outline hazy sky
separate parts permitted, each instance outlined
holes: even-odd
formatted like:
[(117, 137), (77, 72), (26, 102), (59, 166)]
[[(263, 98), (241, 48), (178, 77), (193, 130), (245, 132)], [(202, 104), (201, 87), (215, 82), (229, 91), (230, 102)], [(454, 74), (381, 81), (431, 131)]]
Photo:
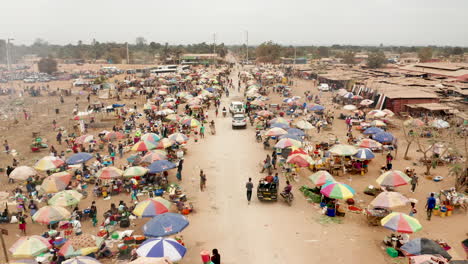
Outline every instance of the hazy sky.
[(285, 44), (297, 45), (306, 44), (341, 44), (428, 45), (453, 45), (468, 46), (468, 0), (300, 0), (165, 0), (0, 0), (1, 11), (0, 20), (0, 40), (10, 37), (15, 39), (15, 43), (29, 44), (39, 37), (56, 44), (76, 43), (79, 39), (89, 44), (93, 38), (99, 41), (135, 42), (136, 37), (143, 35), (148, 41), (178, 43), (213, 42), (213, 33), (217, 34), (217, 41), (229, 44), (239, 44), (245, 41), (245, 30), (249, 31), (249, 44), (257, 44), (269, 40)]

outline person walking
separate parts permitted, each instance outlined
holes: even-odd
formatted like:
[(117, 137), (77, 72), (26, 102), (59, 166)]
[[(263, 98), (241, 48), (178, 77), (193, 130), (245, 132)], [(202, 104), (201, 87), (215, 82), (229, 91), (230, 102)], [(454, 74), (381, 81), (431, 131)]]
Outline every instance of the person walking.
[(18, 212), (18, 220), (19, 228), (22, 234), (25, 235), (26, 235), (26, 220), (25, 220), (27, 216), (22, 212)]
[(95, 204), (95, 201), (93, 201), (91, 206), (90, 209), (90, 213), (89, 213), (92, 220), (93, 226), (94, 227), (96, 226), (98, 221), (97, 220), (97, 208)]
[(414, 174), (411, 177), (411, 192), (413, 192), (414, 194), (415, 190), (415, 189), (418, 183), (418, 175), (417, 177), (416, 173), (412, 173)]
[(205, 174), (204, 174), (203, 170), (200, 170), (200, 190), (203, 192), (206, 187), (206, 183), (207, 179)]
[(221, 262), (221, 258), (219, 253), (217, 249), (213, 249), (212, 251), (211, 262), (214, 264), (220, 264)]
[(267, 156), (265, 160), (264, 159), (264, 164), (262, 169), (261, 172), (262, 174), (265, 170), (266, 168), (270, 174), (271, 172), (271, 159), (269, 154), (267, 154)]
[(412, 201), (410, 204), (411, 204), (411, 209), (409, 215), (410, 216), (414, 217), (416, 215), (417, 211), (415, 207), (416, 203)]
[(246, 182), (246, 186), (247, 192), (246, 191), (247, 196), (248, 204), (250, 204), (252, 193), (252, 191), (254, 187), (253, 183), (251, 182), (251, 178), (249, 178), (247, 184)]
[(274, 170), (276, 170), (277, 155), (272, 155), (271, 163)]
[(436, 203), (436, 200), (434, 196), (434, 193), (431, 193), (427, 200), (426, 205), (427, 219), (429, 221), (431, 220), (432, 212), (435, 207)]
[(180, 182), (182, 178), (182, 176), (181, 172), (182, 174), (183, 164), (184, 160), (182, 159), (181, 159), (178, 164), (177, 170), (176, 177)]
[(200, 137), (203, 138), (204, 138), (205, 128), (206, 127), (202, 124), (200, 128)]

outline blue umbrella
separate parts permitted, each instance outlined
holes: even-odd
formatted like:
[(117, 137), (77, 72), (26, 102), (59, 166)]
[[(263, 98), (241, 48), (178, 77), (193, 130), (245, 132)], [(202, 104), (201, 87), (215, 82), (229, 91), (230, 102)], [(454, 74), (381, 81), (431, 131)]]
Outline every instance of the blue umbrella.
[(385, 131), (377, 127), (370, 127), (366, 129), (363, 133), (364, 134), (375, 134), (383, 132), (385, 132)]
[(291, 128), (287, 130), (288, 134), (296, 135), (297, 136), (302, 137), (300, 136), (305, 136), (304, 130), (303, 132), (302, 130), (295, 128)]
[(90, 154), (85, 152), (79, 152), (69, 157), (66, 161), (67, 164), (71, 165), (83, 163), (93, 158), (93, 155)]
[(176, 167), (177, 166), (173, 163), (166, 160), (158, 160), (154, 162), (147, 168), (149, 169), (149, 173), (158, 173), (172, 169)]
[(434, 255), (436, 254), (441, 255), (445, 258), (449, 260), (453, 257), (436, 242), (430, 239), (426, 238), (417, 238), (412, 240), (411, 240), (404, 244), (401, 248), (404, 252), (408, 253), (408, 255), (426, 255), (424, 254)]
[(348, 92), (342, 96), (345, 98), (348, 98), (349, 99), (353, 97), (355, 95), (351, 92)]
[(352, 156), (358, 159), (365, 160), (369, 160), (374, 158), (375, 156), (371, 150), (367, 148), (362, 148), (357, 150), (359, 151), (354, 155)]
[(282, 139), (284, 138), (288, 138), (300, 141), (302, 142), (303, 140), (302, 138), (296, 135), (292, 134), (284, 134), (286, 135), (282, 135), (278, 138)]
[(326, 108), (320, 105), (312, 105), (314, 106), (310, 106), (309, 105), (308, 110), (313, 111), (322, 111)]
[(161, 257), (166, 257), (173, 261), (178, 261), (183, 258), (185, 254), (187, 249), (174, 239), (164, 238), (157, 238), (153, 239), (146, 240), (143, 244), (141, 244), (136, 251), (139, 256), (144, 257), (156, 258)]
[(212, 93), (216, 90), (215, 89), (211, 87), (204, 89)]
[(392, 134), (387, 132), (382, 132), (373, 135), (373, 139), (381, 143), (390, 143), (392, 142), (394, 138)]
[(280, 123), (275, 123), (271, 125), (272, 129), (274, 127), (285, 129), (289, 128), (289, 125), (288, 124)]
[(143, 226), (144, 235), (151, 237), (162, 237), (167, 236), (178, 233), (182, 230), (189, 225), (189, 223), (185, 216), (177, 213), (164, 213), (154, 217)]
[(139, 163), (141, 161), (141, 157), (139, 155), (136, 154), (129, 156), (127, 159), (128, 162), (131, 163)]

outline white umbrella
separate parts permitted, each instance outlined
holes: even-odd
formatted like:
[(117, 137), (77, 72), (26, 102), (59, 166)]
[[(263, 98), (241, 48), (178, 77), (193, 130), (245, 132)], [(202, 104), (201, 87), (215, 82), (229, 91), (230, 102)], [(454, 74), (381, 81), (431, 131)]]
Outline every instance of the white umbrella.
[(25, 180), (36, 175), (37, 173), (33, 168), (26, 166), (19, 166), (12, 171), (9, 176), (12, 179), (21, 180)]
[(357, 107), (353, 105), (346, 105), (342, 108), (345, 110), (352, 111), (357, 109)]

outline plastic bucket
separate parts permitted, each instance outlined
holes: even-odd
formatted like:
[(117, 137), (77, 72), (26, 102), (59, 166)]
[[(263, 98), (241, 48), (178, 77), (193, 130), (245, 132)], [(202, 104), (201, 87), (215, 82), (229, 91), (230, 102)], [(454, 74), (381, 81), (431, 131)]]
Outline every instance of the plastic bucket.
[(336, 216), (336, 212), (334, 208), (327, 208), (327, 210), (326, 215), (330, 217), (334, 217)]
[(200, 252), (201, 258), (203, 263), (206, 263), (210, 261), (211, 260), (210, 257), (210, 252), (206, 250), (204, 250)]

